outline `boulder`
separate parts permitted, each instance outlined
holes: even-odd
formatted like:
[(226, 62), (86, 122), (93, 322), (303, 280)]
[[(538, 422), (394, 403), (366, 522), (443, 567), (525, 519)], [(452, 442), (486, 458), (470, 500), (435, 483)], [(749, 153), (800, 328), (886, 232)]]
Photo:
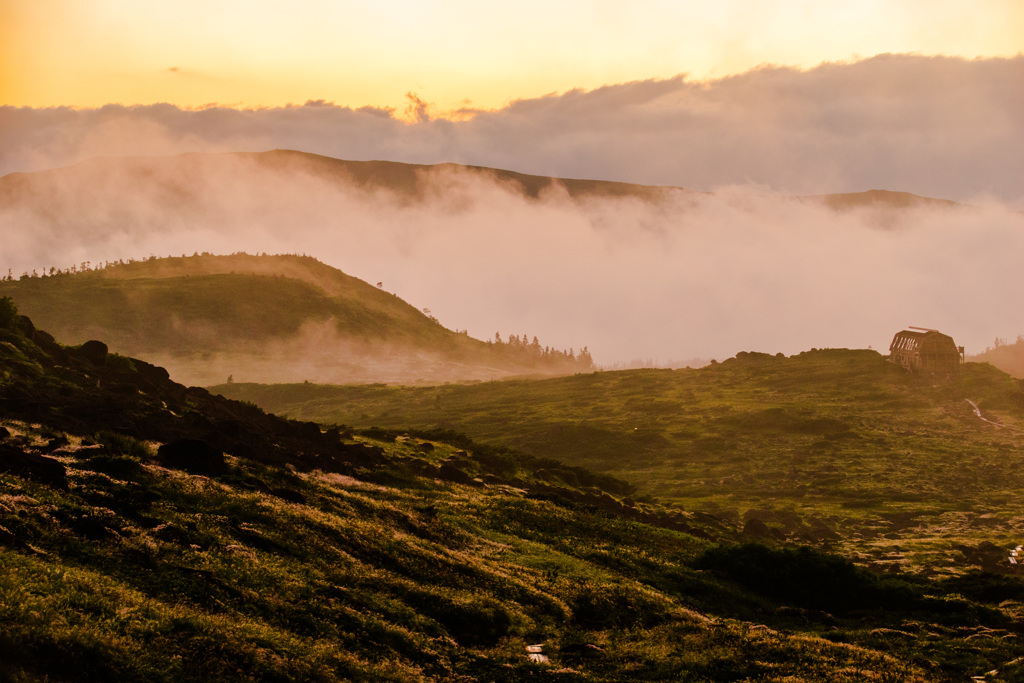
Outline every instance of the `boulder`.
[(772, 536), (772, 531), (762, 520), (756, 517), (748, 519), (743, 528), (743, 534), (759, 538), (766, 538)]
[(0, 471), (10, 473), (39, 481), (50, 486), (63, 489), (67, 488), (66, 468), (60, 462), (55, 459), (40, 455), (23, 451), (0, 443)]
[(228, 469), (224, 457), (223, 452), (204, 441), (196, 439), (181, 439), (161, 445), (158, 450), (157, 457), (158, 463), (165, 467), (182, 470), (195, 474), (211, 475), (223, 473)]
[(438, 478), (447, 481), (456, 483), (469, 485), (472, 481), (472, 477), (464, 471), (453, 465), (446, 462), (439, 467), (438, 474)]
[(108, 346), (101, 341), (91, 340), (86, 342), (79, 347), (79, 352), (82, 358), (94, 364), (99, 365), (105, 364), (108, 353)]

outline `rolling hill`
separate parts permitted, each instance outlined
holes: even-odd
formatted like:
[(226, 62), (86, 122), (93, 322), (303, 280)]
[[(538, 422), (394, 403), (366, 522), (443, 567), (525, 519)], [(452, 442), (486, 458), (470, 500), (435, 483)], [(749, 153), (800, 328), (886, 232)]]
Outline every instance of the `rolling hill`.
[(988, 363), (1018, 379), (1024, 379), (1024, 336), (1018, 336), (1017, 340), (1012, 343), (1005, 343), (999, 340), (994, 347), (990, 347), (980, 354), (970, 356), (967, 360), (980, 363)]
[[(233, 195), (239, 191), (257, 199), (267, 186), (239, 187), (239, 173), (249, 171), (266, 173), (260, 178), (272, 178), (271, 183), (291, 178), (313, 182), (369, 193), (389, 193), (410, 202), (422, 201), (443, 192), (458, 189), (452, 178), (476, 178), (500, 184), (525, 197), (535, 200), (553, 192), (563, 192), (575, 201), (598, 197), (629, 198), (653, 202), (705, 193), (672, 186), (653, 186), (603, 180), (564, 178), (526, 174), (508, 170), (449, 163), (427, 165), (376, 160), (370, 161), (343, 160), (299, 151), (278, 149), (264, 152), (191, 153), (169, 156), (139, 157), (96, 157), (71, 166), (35, 172), (13, 173), (0, 177), (0, 207), (13, 213), (22, 212), (63, 226), (78, 223), (93, 225), (156, 213), (174, 216), (180, 220), (194, 219), (206, 209), (201, 198), (210, 194)], [(794, 197), (802, 201), (819, 202), (838, 211), (861, 207), (886, 208), (896, 211), (922, 205), (957, 206), (955, 202), (889, 190), (871, 190), (862, 192)], [(243, 174), (244, 180), (251, 180), (255, 175)]]
[(485, 379), (528, 374), (562, 374), (591, 369), (589, 355), (572, 356), (534, 346), (484, 342), (447, 329), (398, 297), (308, 257), (235, 254), (228, 256), (199, 255), (110, 264), (103, 268), (0, 281), (0, 295), (9, 297), (63, 343), (78, 344), (94, 338), (106, 339), (116, 352), (149, 358), (168, 368), (179, 381), (197, 385), (221, 382), (227, 378), (277, 382), (299, 381), (432, 383)]
[[(816, 350), (789, 357), (750, 353), (699, 369), (598, 372), (545, 380), (488, 382), (470, 386), (372, 387), (221, 385), (210, 389), (294, 417), (329, 424), (450, 429), (485, 443), (503, 443), (536, 456), (548, 456), (628, 480), (643, 494), (726, 517), (768, 535), (835, 544), (868, 566), (887, 567), (898, 565), (927, 573), (955, 571), (967, 546), (990, 542), (1007, 547), (1017, 546), (1024, 512), (1019, 493), (1024, 487), (1024, 386), (987, 364), (966, 364), (959, 379), (936, 383), (909, 375), (872, 350)], [(970, 399), (990, 422), (978, 419)]]
[(511, 450), (441, 433), (329, 430), (267, 414), (255, 407), (174, 383), (159, 366), (111, 353), (101, 341), (63, 347), (0, 297), (0, 621), (0, 676), (7, 680), (152, 681), (646, 681), (954, 681), (998, 667), (999, 674), (986, 680), (1016, 680), (1020, 673), (1022, 577), (985, 573), (969, 565), (960, 576), (928, 581), (898, 573), (880, 577), (822, 550), (764, 540), (711, 515), (627, 499), (624, 482)]

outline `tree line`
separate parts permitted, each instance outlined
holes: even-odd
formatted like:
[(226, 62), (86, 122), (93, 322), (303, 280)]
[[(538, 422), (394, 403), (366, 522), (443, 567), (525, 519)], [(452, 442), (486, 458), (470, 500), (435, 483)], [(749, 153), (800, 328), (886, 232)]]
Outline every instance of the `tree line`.
[(516, 352), (531, 359), (540, 364), (562, 366), (567, 365), (579, 371), (591, 371), (595, 369), (592, 357), (587, 346), (577, 351), (570, 347), (568, 350), (558, 350), (549, 346), (542, 346), (537, 336), (533, 336), (531, 341), (528, 335), (509, 335), (506, 341), (502, 339), (500, 332), (496, 332), (494, 338), (486, 343), (506, 350)]

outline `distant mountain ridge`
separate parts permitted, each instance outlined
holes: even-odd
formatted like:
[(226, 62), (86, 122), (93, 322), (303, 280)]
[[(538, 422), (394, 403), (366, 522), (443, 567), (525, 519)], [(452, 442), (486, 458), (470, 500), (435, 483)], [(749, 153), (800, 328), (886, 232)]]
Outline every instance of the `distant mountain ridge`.
[[(604, 180), (551, 177), (494, 168), (453, 163), (419, 164), (380, 160), (360, 161), (339, 159), (295, 150), (277, 149), (263, 152), (191, 153), (168, 156), (95, 157), (71, 166), (33, 172), (13, 173), (0, 177), (0, 207), (7, 208), (18, 206), (39, 216), (58, 218), (68, 202), (46, 203), (38, 200), (54, 198), (50, 192), (57, 187), (66, 193), (85, 186), (88, 178), (106, 178), (98, 190), (118, 190), (116, 180), (127, 181), (129, 187), (155, 186), (154, 196), (187, 213), (190, 208), (190, 183), (206, 174), (215, 175), (240, 161), (274, 172), (312, 176), (331, 183), (350, 186), (363, 191), (387, 191), (411, 201), (424, 199), (433, 181), (444, 174), (463, 173), (498, 182), (533, 200), (552, 192), (563, 191), (573, 199), (620, 197), (658, 202), (673, 197), (702, 195), (707, 193), (670, 185), (648, 185)], [(954, 207), (959, 204), (950, 200), (925, 197), (906, 192), (873, 189), (861, 192), (798, 196), (793, 199), (820, 202), (834, 210), (847, 210), (858, 207), (884, 207), (896, 210), (925, 205)], [(166, 176), (169, 170), (185, 172), (185, 179)], [(220, 181), (231, 181), (228, 175)]]
[(524, 374), (565, 374), (592, 368), (589, 353), (568, 354), (531, 345), (484, 342), (446, 328), (400, 298), (309, 257), (293, 255), (259, 256), (240, 253), (226, 256), (202, 255), (149, 259), (71, 273), (61, 272), (0, 282), (0, 296), (10, 296), (21, 309), (45, 326), (63, 343), (75, 344), (96, 338), (106, 339), (114, 352), (154, 359), (169, 369), (176, 380), (206, 385), (231, 379), (260, 378), (264, 381), (299, 381), (419, 383), (491, 379)]

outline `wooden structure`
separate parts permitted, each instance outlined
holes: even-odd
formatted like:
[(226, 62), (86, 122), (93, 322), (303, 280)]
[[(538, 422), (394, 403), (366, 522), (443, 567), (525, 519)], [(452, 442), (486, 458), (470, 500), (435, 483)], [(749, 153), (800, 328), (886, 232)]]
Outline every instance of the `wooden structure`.
[(916, 373), (949, 375), (958, 373), (964, 360), (964, 347), (958, 347), (952, 338), (933, 329), (914, 327), (897, 333), (890, 346), (890, 361), (898, 364), (910, 371)]

